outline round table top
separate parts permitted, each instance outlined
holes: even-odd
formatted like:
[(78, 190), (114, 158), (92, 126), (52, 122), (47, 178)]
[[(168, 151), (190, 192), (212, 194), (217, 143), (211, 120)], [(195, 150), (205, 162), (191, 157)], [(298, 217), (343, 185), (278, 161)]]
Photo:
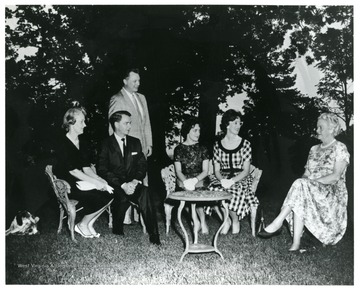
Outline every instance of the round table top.
[(187, 201), (213, 201), (230, 199), (232, 198), (232, 194), (224, 191), (220, 191), (200, 190), (196, 190), (192, 191), (181, 191), (173, 192), (166, 197), (174, 200)]

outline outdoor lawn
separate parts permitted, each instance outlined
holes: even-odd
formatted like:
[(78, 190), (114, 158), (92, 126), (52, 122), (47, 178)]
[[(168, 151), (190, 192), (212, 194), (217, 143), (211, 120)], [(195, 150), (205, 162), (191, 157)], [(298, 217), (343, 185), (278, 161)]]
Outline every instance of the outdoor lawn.
[[(336, 3), (332, 4), (258, 5), (235, 3), (170, 5), (148, 4), (85, 5), (74, 2), (68, 5), (46, 4), (9, 4), (4, 6), (5, 24), (5, 135), (4, 224), (7, 229), (18, 211), (25, 210), (41, 218), (38, 224), (40, 234), (32, 236), (5, 236), (5, 284), (10, 285), (49, 284), (90, 285), (354, 285), (354, 216), (354, 25), (354, 5)], [(165, 233), (163, 202), (167, 194), (160, 171), (175, 162), (174, 148), (182, 143), (205, 145), (207, 153), (201, 148), (201, 160), (217, 161), (216, 142), (230, 137), (221, 147), (230, 152), (224, 168), (245, 170), (248, 162), (263, 171), (256, 192), (267, 225), (277, 215), (293, 182), (304, 174), (304, 165), (312, 163), (310, 149), (318, 144), (316, 156), (325, 164), (313, 174), (332, 183), (347, 157), (343, 144), (351, 156), (345, 175), (348, 194), (348, 222), (346, 234), (337, 245), (325, 247), (305, 230), (300, 252), (288, 253), (292, 239), (285, 223), (281, 235), (265, 240), (252, 236), (248, 218), (242, 220), (240, 234), (219, 235), (218, 246), (224, 258), (215, 253), (186, 255), (180, 264), (180, 258), (184, 250), (184, 238), (174, 211), (172, 227), (169, 234)], [(113, 102), (117, 110), (131, 110), (132, 120), (127, 115), (127, 134), (134, 137), (147, 136), (140, 144), (147, 157), (148, 184), (157, 208), (161, 247), (152, 245), (139, 224), (125, 225), (125, 236), (115, 236), (107, 224), (108, 217), (105, 212), (94, 224), (101, 238), (85, 239), (75, 233), (78, 243), (72, 242), (67, 226), (57, 235), (59, 211), (55, 195), (44, 172), (47, 165), (59, 166), (60, 175), (82, 170), (86, 160), (95, 166), (102, 177), (108, 179), (99, 165), (105, 140), (109, 137), (109, 119), (113, 120)], [(67, 173), (61, 163), (69, 158), (62, 142), (66, 134), (79, 150), (81, 163), (71, 165)], [(210, 235), (199, 235), (199, 243), (210, 243), (222, 222), (215, 215), (208, 217)], [(196, 129), (196, 138), (188, 143), (185, 123), (191, 116), (199, 120), (191, 127)], [(128, 93), (136, 93), (142, 102), (127, 100)], [(228, 110), (235, 110), (237, 117), (226, 122)], [(336, 145), (341, 149), (341, 155), (326, 153)], [(127, 163), (124, 171), (128, 174), (138, 166)], [(187, 153), (191, 166), (195, 169), (196, 157)], [(327, 122), (318, 119), (324, 113), (331, 113)], [(334, 171), (330, 171), (328, 156), (334, 164)], [(122, 105), (121, 101), (128, 102), (133, 111)], [(218, 166), (208, 171), (213, 175)], [(135, 178), (129, 175), (125, 181)], [(185, 221), (188, 231), (191, 225)]]
[[(150, 244), (140, 225), (136, 224), (125, 226), (125, 237), (113, 235), (107, 225), (107, 214), (101, 216), (95, 226), (102, 236), (98, 239), (85, 239), (76, 234), (77, 244), (72, 242), (66, 228), (58, 236), (56, 232), (58, 214), (56, 204), (44, 209), (41, 216), (40, 234), (33, 236), (7, 236), (6, 241), (6, 284), (120, 284), (125, 285), (188, 284), (259, 285), (354, 285), (354, 258), (353, 227), (351, 222), (344, 237), (337, 245), (324, 247), (305, 231), (302, 241), (302, 253), (289, 253), (287, 250), (291, 242), (291, 238), (285, 225), (281, 235), (269, 240), (253, 238), (250, 233), (249, 219), (244, 219), (241, 223), (241, 232), (237, 235), (219, 235), (218, 246), (224, 257), (224, 261), (215, 253), (187, 254), (181, 264), (179, 260), (184, 249), (184, 242), (179, 224), (175, 222), (168, 235), (166, 235), (163, 217), (159, 214), (159, 227), (162, 246), (158, 247)], [(266, 199), (262, 201), (265, 222), (270, 222), (277, 212), (280, 202)], [(209, 243), (221, 222), (213, 215), (208, 220), (210, 235), (199, 235), (199, 243)], [(172, 219), (176, 221), (176, 216)]]

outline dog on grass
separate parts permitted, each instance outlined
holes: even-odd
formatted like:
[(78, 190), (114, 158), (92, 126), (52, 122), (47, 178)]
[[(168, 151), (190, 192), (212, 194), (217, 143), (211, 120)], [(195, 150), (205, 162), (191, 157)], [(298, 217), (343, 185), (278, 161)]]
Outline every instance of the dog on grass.
[(17, 215), (15, 217), (10, 226), (6, 231), (6, 236), (10, 234), (19, 235), (33, 235), (39, 233), (37, 229), (37, 224), (39, 220), (39, 217), (35, 217), (30, 213), (27, 211), (19, 211)]

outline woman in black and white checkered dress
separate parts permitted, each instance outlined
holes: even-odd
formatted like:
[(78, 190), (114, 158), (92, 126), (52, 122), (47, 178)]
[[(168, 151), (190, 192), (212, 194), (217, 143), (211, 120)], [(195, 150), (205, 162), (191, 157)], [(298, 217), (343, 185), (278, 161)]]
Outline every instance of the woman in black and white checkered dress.
[[(250, 174), (251, 152), (251, 146), (250, 142), (242, 138), (238, 135), (242, 124), (240, 112), (230, 109), (223, 114), (220, 126), (225, 135), (222, 139), (216, 142), (214, 146), (214, 154), (213, 158), (214, 164), (214, 172), (215, 176), (209, 186), (209, 190), (224, 190), (234, 195), (228, 204), (230, 216), (221, 233), (226, 234), (232, 224), (232, 233), (236, 234), (240, 232), (240, 220), (250, 213), (255, 216), (259, 202), (252, 189), (252, 183), (253, 179)], [(254, 231), (252, 234), (255, 235)]]

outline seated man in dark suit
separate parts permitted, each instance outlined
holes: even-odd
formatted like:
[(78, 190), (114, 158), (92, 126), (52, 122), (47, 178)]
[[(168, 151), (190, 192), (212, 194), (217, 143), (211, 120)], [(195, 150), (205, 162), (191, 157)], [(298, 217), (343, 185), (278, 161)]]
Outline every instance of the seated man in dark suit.
[(123, 235), (123, 223), (126, 211), (129, 207), (131, 203), (138, 205), (145, 224), (146, 229), (149, 235), (150, 242), (154, 244), (160, 245), (157, 222), (156, 212), (152, 204), (150, 193), (147, 187), (142, 184), (147, 168), (146, 160), (139, 139), (129, 136), (128, 135), (131, 128), (131, 114), (126, 111), (116, 111), (111, 115), (109, 120), (114, 132), (111, 136), (104, 140), (99, 157), (99, 163), (98, 172), (114, 189), (114, 200), (112, 204), (113, 210), (113, 233), (119, 235)]

